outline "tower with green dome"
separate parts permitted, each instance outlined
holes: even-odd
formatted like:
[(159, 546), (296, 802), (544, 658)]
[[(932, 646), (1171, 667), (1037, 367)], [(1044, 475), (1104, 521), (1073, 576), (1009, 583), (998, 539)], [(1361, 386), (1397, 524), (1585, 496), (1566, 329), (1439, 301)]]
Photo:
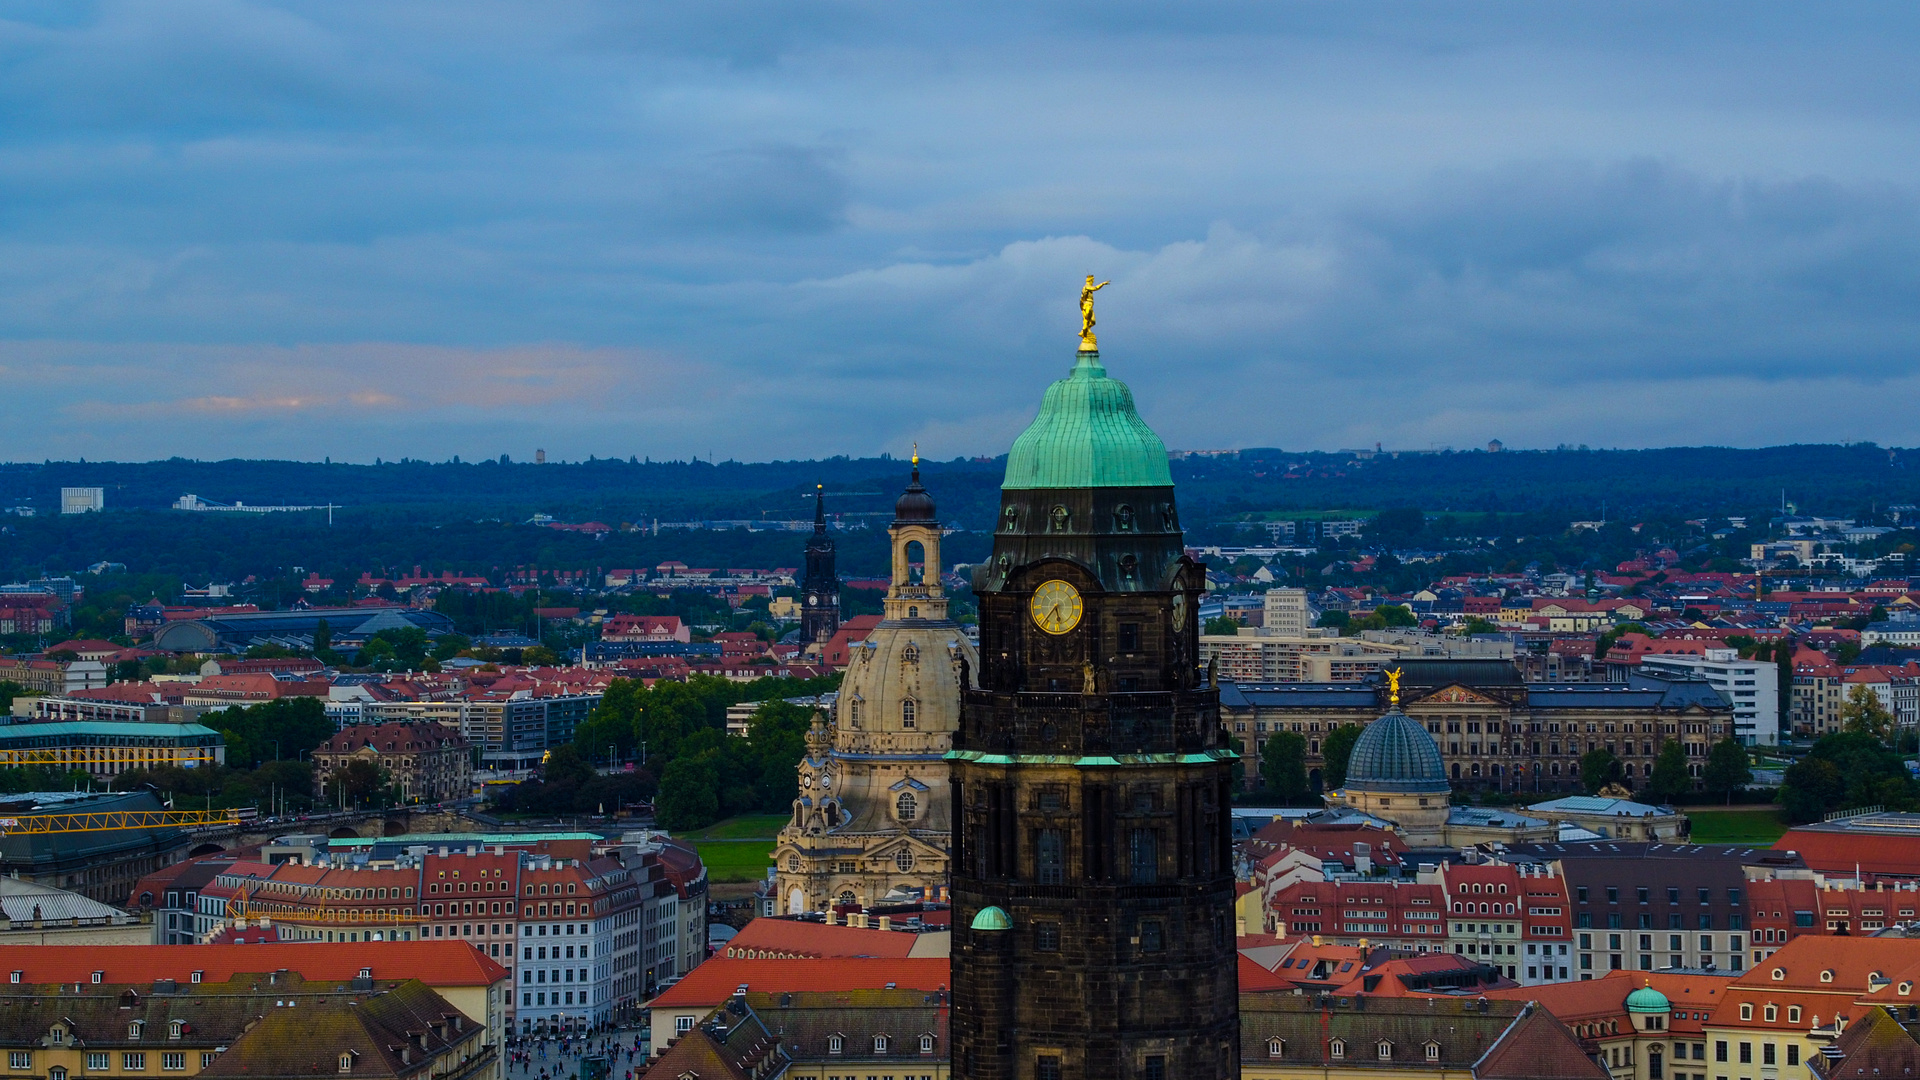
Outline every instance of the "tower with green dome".
[(1090, 281), (1083, 299), (1083, 345), (1069, 374), (1048, 387), (1038, 415), (1010, 451), (992, 554), (973, 576), (981, 627), (976, 688), (966, 689), (952, 753), (954, 947), (953, 1072), (961, 1080), (1229, 1080), (1238, 1076), (1237, 992), (1229, 808), (1235, 761), (1219, 722), (1217, 691), (1199, 665), (1195, 610), (1205, 588), (1204, 567), (1186, 556), (1165, 446), (1138, 415), (1128, 386), (1110, 377), (1091, 344)]

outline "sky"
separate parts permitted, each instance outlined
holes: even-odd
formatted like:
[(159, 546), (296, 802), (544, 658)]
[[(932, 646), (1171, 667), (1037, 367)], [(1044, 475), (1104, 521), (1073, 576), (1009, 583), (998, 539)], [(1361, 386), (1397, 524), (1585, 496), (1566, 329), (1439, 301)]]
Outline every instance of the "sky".
[(921, 451), (936, 459), (1002, 453), (1074, 358), (1083, 275), (1112, 279), (1097, 299), (1102, 358), (1171, 448), (1642, 446), (1920, 440), (1920, 7), (1904, 4), (1144, 2), (905, 4), (894, 2), (358, 2), (0, 0), (0, 459), (497, 457), (786, 459)]

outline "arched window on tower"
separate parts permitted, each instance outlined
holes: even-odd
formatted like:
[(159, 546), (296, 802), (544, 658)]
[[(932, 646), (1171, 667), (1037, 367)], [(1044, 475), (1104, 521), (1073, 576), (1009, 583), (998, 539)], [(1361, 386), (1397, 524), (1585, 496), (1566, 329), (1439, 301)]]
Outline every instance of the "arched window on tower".
[(912, 791), (901, 792), (896, 802), (896, 810), (898, 819), (904, 822), (915, 820), (917, 813), (917, 799)]
[(901, 720), (903, 728), (912, 729), (916, 727), (917, 702), (910, 698), (903, 700), (901, 707)]
[(861, 700), (857, 697), (853, 697), (849, 699), (848, 715), (850, 723), (855, 726), (859, 724), (861, 717)]
[(919, 652), (916, 645), (910, 644), (905, 647), (902, 653), (901, 660), (907, 664), (916, 664), (920, 657)]

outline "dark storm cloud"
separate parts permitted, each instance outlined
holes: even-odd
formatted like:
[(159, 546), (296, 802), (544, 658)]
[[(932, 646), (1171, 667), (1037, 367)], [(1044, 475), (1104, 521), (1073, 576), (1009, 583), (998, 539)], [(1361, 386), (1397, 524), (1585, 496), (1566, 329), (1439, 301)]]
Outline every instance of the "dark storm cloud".
[(53, 432), (16, 424), (0, 456), (222, 454), (478, 456), (540, 444), (563, 456), (724, 450), (748, 458), (901, 449), (915, 437), (945, 454), (1000, 451), (1072, 356), (1077, 280), (1090, 271), (1114, 279), (1100, 307), (1105, 354), (1172, 445), (1597, 444), (1919, 438), (1920, 181), (1912, 11), (1871, 5), (1083, 3), (941, 7), (870, 3), (127, 2), (9, 6), (0, 21), (0, 351), (20, 415), (61, 417)]

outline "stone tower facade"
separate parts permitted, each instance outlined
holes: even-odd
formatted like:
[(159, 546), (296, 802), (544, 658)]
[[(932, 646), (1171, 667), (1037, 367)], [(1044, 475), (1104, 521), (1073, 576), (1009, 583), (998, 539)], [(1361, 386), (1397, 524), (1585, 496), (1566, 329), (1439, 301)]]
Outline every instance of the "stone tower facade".
[(976, 571), (981, 663), (976, 688), (966, 690), (952, 761), (955, 806), (953, 1069), (962, 1080), (1232, 1080), (1238, 1076), (1237, 988), (1229, 807), (1236, 762), (1218, 718), (1218, 692), (1199, 665), (1195, 607), (1205, 588), (1204, 567), (1186, 557), (1164, 445), (1138, 417), (1126, 385), (1108, 378), (1096, 352), (1084, 348), (1070, 376), (1049, 388), (1039, 416), (1010, 452), (992, 559)]
[(808, 649), (816, 649), (832, 638), (839, 626), (840, 585), (835, 566), (836, 544), (828, 532), (824, 516), (823, 487), (817, 486), (814, 530), (805, 547), (803, 576), (800, 587), (801, 619), (801, 641)]
[(933, 501), (921, 484), (916, 460), (912, 481), (898, 501), (892, 526), (892, 574), (882, 621), (852, 651), (831, 723), (817, 716), (799, 772), (793, 819), (780, 833), (774, 852), (778, 903), (786, 913), (826, 910), (837, 904), (875, 905), (891, 892), (942, 900), (947, 897), (952, 819), (946, 755), (959, 721), (961, 682), (978, 664), (974, 649), (950, 615), (939, 577), (941, 528)]

